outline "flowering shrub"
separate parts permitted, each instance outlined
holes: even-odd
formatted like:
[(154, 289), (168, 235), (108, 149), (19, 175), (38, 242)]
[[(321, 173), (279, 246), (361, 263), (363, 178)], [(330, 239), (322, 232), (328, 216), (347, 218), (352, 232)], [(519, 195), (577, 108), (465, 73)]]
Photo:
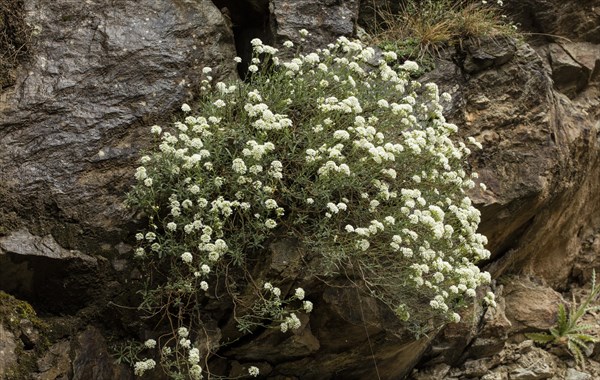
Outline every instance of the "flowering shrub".
[[(251, 78), (245, 83), (212, 83), (210, 67), (203, 70), (206, 75), (201, 102), (196, 107), (182, 106), (185, 118), (167, 131), (156, 125), (150, 131), (156, 136), (158, 149), (142, 158), (135, 175), (138, 182), (130, 194), (130, 205), (145, 212), (150, 221), (148, 230), (137, 234), (139, 245), (135, 253), (150, 275), (141, 309), (170, 322), (174, 332), (158, 338), (163, 368), (173, 377), (201, 378), (199, 354), (192, 337), (202, 323), (202, 307), (223, 281), (234, 303), (241, 300), (240, 294), (253, 294), (253, 304), (236, 316), (242, 331), (250, 334), (257, 325), (280, 329), (282, 333), (301, 327), (299, 313), (310, 313), (313, 307), (301, 287), (287, 295), (271, 283), (252, 280), (248, 264), (261, 259), (265, 241), (290, 234), (300, 241), (307, 256), (320, 258), (312, 269), (320, 275), (345, 276), (389, 306), (402, 320), (422, 325), (433, 319), (459, 321), (458, 308), (476, 295), (475, 288), (490, 281), (489, 273), (479, 271), (476, 262), (489, 257), (485, 237), (475, 232), (481, 217), (464, 191), (476, 184), (462, 167), (470, 150), (464, 143), (451, 140), (458, 128), (443, 119), (441, 101), (450, 99), (447, 94), (440, 95), (435, 84), (422, 85), (409, 77), (419, 66), (407, 60), (395, 71), (387, 64), (398, 59), (393, 52), (379, 56), (374, 49), (342, 37), (334, 44), (310, 54), (297, 53), (290, 61), (278, 58), (278, 50), (253, 39), (255, 55), (249, 67)], [(153, 366), (154, 362), (140, 359), (135, 366), (137, 374)], [(248, 375), (257, 376), (258, 368), (251, 367)], [(296, 49), (291, 42), (284, 43), (285, 49)]]

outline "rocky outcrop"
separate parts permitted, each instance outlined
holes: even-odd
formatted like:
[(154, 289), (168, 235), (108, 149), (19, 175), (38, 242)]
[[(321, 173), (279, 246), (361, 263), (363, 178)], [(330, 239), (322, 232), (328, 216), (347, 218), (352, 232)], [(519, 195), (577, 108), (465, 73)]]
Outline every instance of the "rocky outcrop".
[[(126, 284), (141, 277), (128, 263), (135, 218), (122, 206), (139, 152), (149, 145), (147, 125), (170, 119), (184, 101), (191, 101), (198, 90), (202, 68), (209, 65), (218, 79), (232, 75), (234, 55), (247, 55), (248, 41), (256, 36), (279, 44), (288, 39), (299, 42), (298, 29), (309, 29), (308, 47), (323, 46), (336, 36), (353, 34), (356, 20), (368, 7), (365, 1), (270, 1), (239, 2), (174, 0), (169, 2), (118, 0), (111, 3), (32, 0), (26, 3), (26, 19), (36, 33), (30, 59), (15, 71), (14, 84), (0, 91), (0, 288), (25, 299), (44, 312), (71, 318), (76, 322), (52, 321), (55, 330), (47, 351), (30, 356), (28, 367), (37, 379), (129, 379), (131, 374), (111, 361), (103, 328), (127, 328), (135, 324), (124, 309), (105, 308), (114, 296), (122, 297)], [(248, 365), (255, 365), (270, 378), (402, 378), (421, 360), (415, 379), (464, 378), (501, 379), (552, 378), (585, 378), (586, 374), (565, 366), (565, 362), (523, 340), (525, 332), (546, 329), (554, 324), (557, 304), (564, 301), (555, 290), (565, 290), (573, 280), (589, 281), (592, 268), (600, 268), (600, 107), (600, 44), (598, 8), (593, 1), (517, 0), (507, 1), (526, 30), (546, 34), (529, 44), (508, 39), (467, 41), (423, 78), (436, 82), (455, 97), (448, 117), (485, 146), (469, 162), (487, 188), (476, 188), (471, 195), (483, 213), (481, 232), (488, 236), (493, 257), (484, 266), (499, 280), (495, 287), (499, 305), (495, 310), (475, 306), (464, 313), (462, 323), (450, 325), (438, 335), (415, 340), (380, 304), (349, 286), (326, 288), (321, 282), (306, 290), (315, 301), (315, 311), (298, 332), (284, 336), (271, 331), (259, 331), (252, 341), (241, 340), (224, 348), (214, 360), (215, 368), (229, 376), (241, 376)], [(27, 317), (15, 325), (0, 324), (0, 373), (19, 364), (18, 348), (30, 347), (35, 338)], [(283, 278), (304, 280), (298, 253), (282, 242), (271, 248), (270, 270)], [(233, 336), (231, 322), (210, 325), (214, 333), (207, 340)], [(590, 377), (600, 373), (593, 365)]]
[(233, 38), (221, 15), (209, 0), (161, 2), (120, 0), (107, 5), (100, 3), (81, 3), (74, 6), (70, 1), (27, 1), (27, 20), (39, 33), (34, 39), (35, 57), (20, 68), (16, 85), (2, 90), (0, 97), (0, 176), (4, 179), (0, 185), (0, 225), (5, 232), (26, 225), (32, 234), (42, 236), (51, 233), (62, 247), (97, 252), (104, 243), (106, 251), (115, 251), (114, 247), (128, 232), (122, 228), (130, 218), (123, 210), (123, 195), (130, 183), (130, 171), (139, 149), (144, 148), (147, 124), (166, 118), (165, 112), (175, 111), (185, 100), (191, 100), (198, 88), (202, 66), (218, 66), (217, 77), (229, 76), (233, 69)]
[[(49, 349), (45, 357), (29, 355), (35, 365), (34, 356), (39, 358), (36, 379), (70, 378), (89, 379), (119, 379), (99, 330), (77, 334), (87, 321), (98, 317), (133, 274), (124, 260), (131, 252), (128, 236), (133, 232), (130, 213), (123, 206), (124, 196), (132, 181), (131, 175), (139, 153), (148, 143), (147, 128), (152, 123), (167, 120), (186, 101), (192, 101), (198, 90), (203, 66), (215, 67), (214, 78), (230, 77), (235, 69), (233, 36), (221, 14), (209, 0), (195, 1), (177, 0), (166, 2), (118, 0), (109, 3), (31, 0), (23, 2), (25, 8), (20, 15), (31, 28), (30, 59), (11, 72), (11, 84), (0, 89), (0, 259), (0, 288), (27, 300), (44, 313), (71, 316), (80, 315)], [(29, 374), (7, 375), (8, 369), (17, 366), (22, 369), (22, 357), (16, 350), (23, 346), (23, 333), (8, 330), (0, 324), (0, 378), (20, 379), (31, 378)], [(102, 314), (114, 320), (115, 311)]]
[[(110, 4), (34, 1), (26, 2), (26, 20), (38, 33), (34, 40), (35, 57), (20, 67), (15, 85), (0, 91), (0, 186), (0, 233), (5, 234), (0, 245), (0, 283), (3, 288), (28, 299), (35, 293), (42, 299), (69, 285), (77, 308), (90, 301), (89, 290), (98, 289), (97, 262), (103, 256), (117, 257), (130, 249), (123, 242), (131, 232), (131, 216), (123, 207), (123, 196), (131, 183), (131, 172), (139, 152), (148, 142), (147, 125), (164, 119), (197, 92), (203, 66), (219, 66), (214, 75), (222, 77), (232, 74), (234, 53), (232, 36), (221, 15), (210, 1), (175, 1), (171, 3), (141, 2), (122, 0)], [(70, 308), (73, 304), (67, 295), (61, 307)], [(19, 273), (16, 280), (9, 272)]]

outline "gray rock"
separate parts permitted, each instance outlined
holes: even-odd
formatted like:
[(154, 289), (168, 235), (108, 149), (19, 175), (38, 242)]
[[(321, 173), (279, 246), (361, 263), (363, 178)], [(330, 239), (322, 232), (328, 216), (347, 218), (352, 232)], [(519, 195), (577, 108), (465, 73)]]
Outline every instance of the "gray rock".
[[(272, 27), (275, 43), (280, 44), (289, 39), (297, 44), (301, 43), (309, 51), (319, 47), (323, 47), (328, 44), (335, 41), (340, 36), (351, 36), (354, 31), (354, 27), (358, 14), (359, 0), (324, 1), (318, 0), (272, 0), (271, 5), (271, 17)], [(307, 29), (310, 33), (305, 42), (301, 42), (299, 33), (300, 29)]]
[[(184, 102), (190, 100), (196, 94), (203, 66), (217, 67), (215, 78), (226, 76), (233, 72), (234, 49), (232, 35), (216, 7), (208, 0), (195, 1), (177, 0), (170, 2), (119, 0), (108, 3), (32, 0), (27, 3), (26, 21), (38, 31), (32, 60), (19, 69), (15, 86), (0, 90), (0, 178), (0, 222), (5, 231), (26, 224), (36, 227), (33, 233), (42, 236), (51, 232), (62, 246), (92, 251), (102, 241), (117, 244), (129, 217), (122, 204), (123, 196), (131, 183), (133, 161), (148, 142), (146, 127), (149, 123), (164, 120)], [(78, 227), (69, 233), (63, 231), (70, 223)]]
[(600, 13), (597, 7), (597, 0), (505, 0), (505, 9), (510, 9), (511, 14), (519, 26), (520, 30), (546, 34), (539, 37), (558, 36), (565, 37), (574, 41), (584, 41), (600, 43)]
[(583, 372), (577, 370), (573, 368), (568, 368), (566, 372), (565, 379), (566, 380), (589, 380), (593, 377), (590, 374)]
[(574, 60), (573, 57), (558, 44), (551, 44), (549, 47), (548, 58), (552, 68), (552, 78), (557, 89), (571, 97), (573, 97), (587, 86), (591, 74), (591, 70)]
[(511, 380), (535, 380), (544, 379), (548, 377), (549, 376), (544, 376), (537, 373), (530, 369), (524, 368), (517, 368), (512, 371), (511, 371), (509, 375)]
[(477, 41), (469, 40), (465, 42), (463, 48), (466, 53), (466, 56), (463, 65), (464, 70), (469, 73), (476, 73), (494, 67), (498, 67), (510, 61), (514, 56), (517, 49), (514, 41), (507, 39), (493, 39)]
[(0, 238), (0, 288), (42, 307), (47, 311), (52, 310), (73, 311), (91, 302), (97, 289), (93, 284), (98, 284), (100, 267), (98, 259), (75, 250), (66, 249), (59, 245), (53, 237), (49, 234), (43, 237), (32, 235), (28, 230), (19, 230)]
[(102, 379), (127, 380), (133, 379), (130, 369), (123, 365), (116, 364), (108, 349), (105, 339), (100, 331), (96, 327), (88, 326), (86, 330), (79, 334), (76, 339), (76, 344), (77, 348), (74, 353), (73, 368), (73, 380)]
[(14, 335), (9, 331), (0, 323), (0, 378), (3, 378), (9, 375), (9, 371), (13, 367), (17, 365), (17, 358), (15, 350), (17, 347), (17, 342)]
[(70, 355), (70, 342), (67, 340), (63, 340), (52, 345), (44, 355), (37, 362), (37, 373), (32, 377), (36, 380), (44, 380), (69, 379), (72, 375), (72, 371)]

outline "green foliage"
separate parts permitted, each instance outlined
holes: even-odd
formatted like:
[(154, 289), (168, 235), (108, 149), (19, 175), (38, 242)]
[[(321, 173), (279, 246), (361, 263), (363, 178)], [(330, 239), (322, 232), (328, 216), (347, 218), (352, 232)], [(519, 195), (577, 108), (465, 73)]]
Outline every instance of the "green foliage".
[[(491, 279), (474, 264), (489, 257), (485, 237), (475, 232), (481, 218), (465, 191), (475, 186), (476, 175), (467, 174), (463, 167), (470, 150), (463, 141), (455, 142), (457, 127), (445, 121), (440, 102), (449, 100), (449, 94), (440, 95), (436, 84), (422, 85), (410, 78), (419, 65), (408, 61), (390, 68), (388, 62), (397, 62), (395, 53), (384, 53), (382, 58), (360, 42), (343, 38), (316, 53), (304, 54), (288, 41), (283, 46), (297, 53), (289, 62), (279, 59), (277, 50), (253, 39), (255, 55), (249, 67), (250, 79), (245, 83), (212, 83), (212, 68), (206, 68), (201, 101), (194, 108), (184, 104), (185, 117), (168, 130), (152, 126), (157, 148), (142, 158), (135, 175), (138, 182), (130, 193), (129, 204), (147, 215), (149, 228), (137, 234), (139, 245), (135, 253), (147, 280), (140, 309), (149, 321), (169, 326), (168, 331), (133, 352), (137, 355), (160, 352), (159, 364), (170, 377), (198, 379), (203, 370), (198, 357), (207, 357), (219, 347), (201, 348), (203, 325), (213, 317), (214, 302), (230, 302), (241, 334), (252, 334), (260, 326), (285, 332), (302, 327), (298, 315), (313, 311), (303, 289), (273, 285), (278, 275), (262, 271), (257, 279), (253, 270), (267, 259), (266, 244), (284, 236), (299, 241), (304, 258), (315, 276), (349, 280), (390, 307), (401, 320), (417, 325), (441, 325), (447, 320), (459, 320), (458, 310), (476, 295), (475, 288)], [(135, 359), (134, 368), (140, 375), (156, 366), (154, 359)], [(481, 149), (481, 145), (472, 138), (468, 141)], [(258, 374), (255, 368), (248, 369), (250, 375)], [(486, 300), (493, 304), (493, 294)]]
[(495, 38), (500, 36), (515, 35), (515, 27), (506, 22), (501, 12), (502, 1), (460, 0), (408, 0), (400, 5), (399, 9), (391, 9), (389, 2), (387, 7), (380, 7), (374, 10), (378, 21), (374, 30), (369, 31), (375, 36), (375, 41), (384, 49), (392, 49), (401, 57), (427, 63), (434, 56), (439, 55), (443, 49), (453, 46), (460, 46), (466, 39)]
[(530, 333), (525, 335), (539, 344), (552, 344), (566, 347), (575, 360), (578, 366), (585, 367), (585, 353), (588, 349), (587, 345), (591, 343), (596, 343), (600, 341), (599, 339), (589, 334), (596, 326), (581, 323), (581, 318), (589, 312), (599, 310), (600, 307), (589, 305), (595, 301), (600, 293), (600, 285), (596, 285), (596, 275), (594, 270), (592, 280), (592, 284), (590, 293), (578, 307), (574, 297), (571, 306), (568, 310), (564, 304), (560, 304), (557, 313), (557, 321), (555, 327), (550, 328), (548, 333)]

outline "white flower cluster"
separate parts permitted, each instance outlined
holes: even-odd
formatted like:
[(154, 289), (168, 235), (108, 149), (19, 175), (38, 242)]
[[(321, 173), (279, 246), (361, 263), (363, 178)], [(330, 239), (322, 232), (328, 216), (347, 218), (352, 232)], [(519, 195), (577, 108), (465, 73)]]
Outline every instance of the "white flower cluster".
[(301, 322), (298, 318), (294, 313), (291, 313), (282, 323), (281, 321), (280, 328), (281, 332), (284, 333), (288, 331), (288, 329), (296, 330), (300, 328), (301, 326)]
[(141, 376), (147, 371), (154, 369), (156, 365), (156, 362), (152, 359), (148, 359), (134, 363), (134, 374), (137, 376)]
[(260, 372), (259, 370), (260, 369), (255, 366), (252, 366), (248, 368), (248, 372), (249, 376), (256, 377), (258, 376)]
[[(243, 266), (247, 255), (262, 255), (261, 245), (275, 233), (293, 234), (323, 254), (325, 274), (338, 273), (351, 262), (372, 286), (369, 290), (395, 310), (400, 319), (439, 316), (458, 321), (457, 306), (476, 296), (477, 287), (491, 281), (489, 274), (478, 269), (476, 262), (489, 258), (485, 237), (477, 233), (481, 215), (466, 194), (475, 184), (476, 175), (470, 175), (462, 168), (471, 149), (456, 136), (457, 126), (445, 121), (440, 100), (449, 98), (434, 84), (420, 84), (409, 77), (419, 66), (408, 60), (395, 69), (387, 64), (399, 58), (391, 52), (380, 57), (360, 42), (342, 38), (317, 52), (279, 61), (276, 50), (256, 39), (251, 42), (255, 52), (249, 81), (232, 85), (218, 83), (212, 88), (211, 68), (204, 68), (206, 93), (203, 102), (193, 109), (184, 105), (185, 119), (167, 131), (156, 125), (150, 129), (159, 141), (157, 152), (143, 157), (134, 177), (139, 181), (130, 198), (152, 219), (149, 230), (135, 236), (141, 246), (134, 252), (141, 260), (171, 258), (173, 282), (187, 291), (206, 292), (212, 277)], [(280, 289), (267, 282), (258, 292), (265, 298), (282, 332), (300, 328), (300, 321), (295, 313), (312, 312), (313, 303), (305, 299), (305, 289), (297, 288), (287, 300)], [(179, 331), (178, 346), (188, 351), (189, 365), (198, 365), (187, 331)], [(483, 148), (476, 139), (467, 139), (469, 146)], [(271, 56), (267, 65), (260, 62), (265, 54)], [(494, 300), (488, 294), (486, 301), (493, 306)], [(292, 301), (302, 306), (291, 310)], [(274, 67), (268, 76), (266, 67)]]

